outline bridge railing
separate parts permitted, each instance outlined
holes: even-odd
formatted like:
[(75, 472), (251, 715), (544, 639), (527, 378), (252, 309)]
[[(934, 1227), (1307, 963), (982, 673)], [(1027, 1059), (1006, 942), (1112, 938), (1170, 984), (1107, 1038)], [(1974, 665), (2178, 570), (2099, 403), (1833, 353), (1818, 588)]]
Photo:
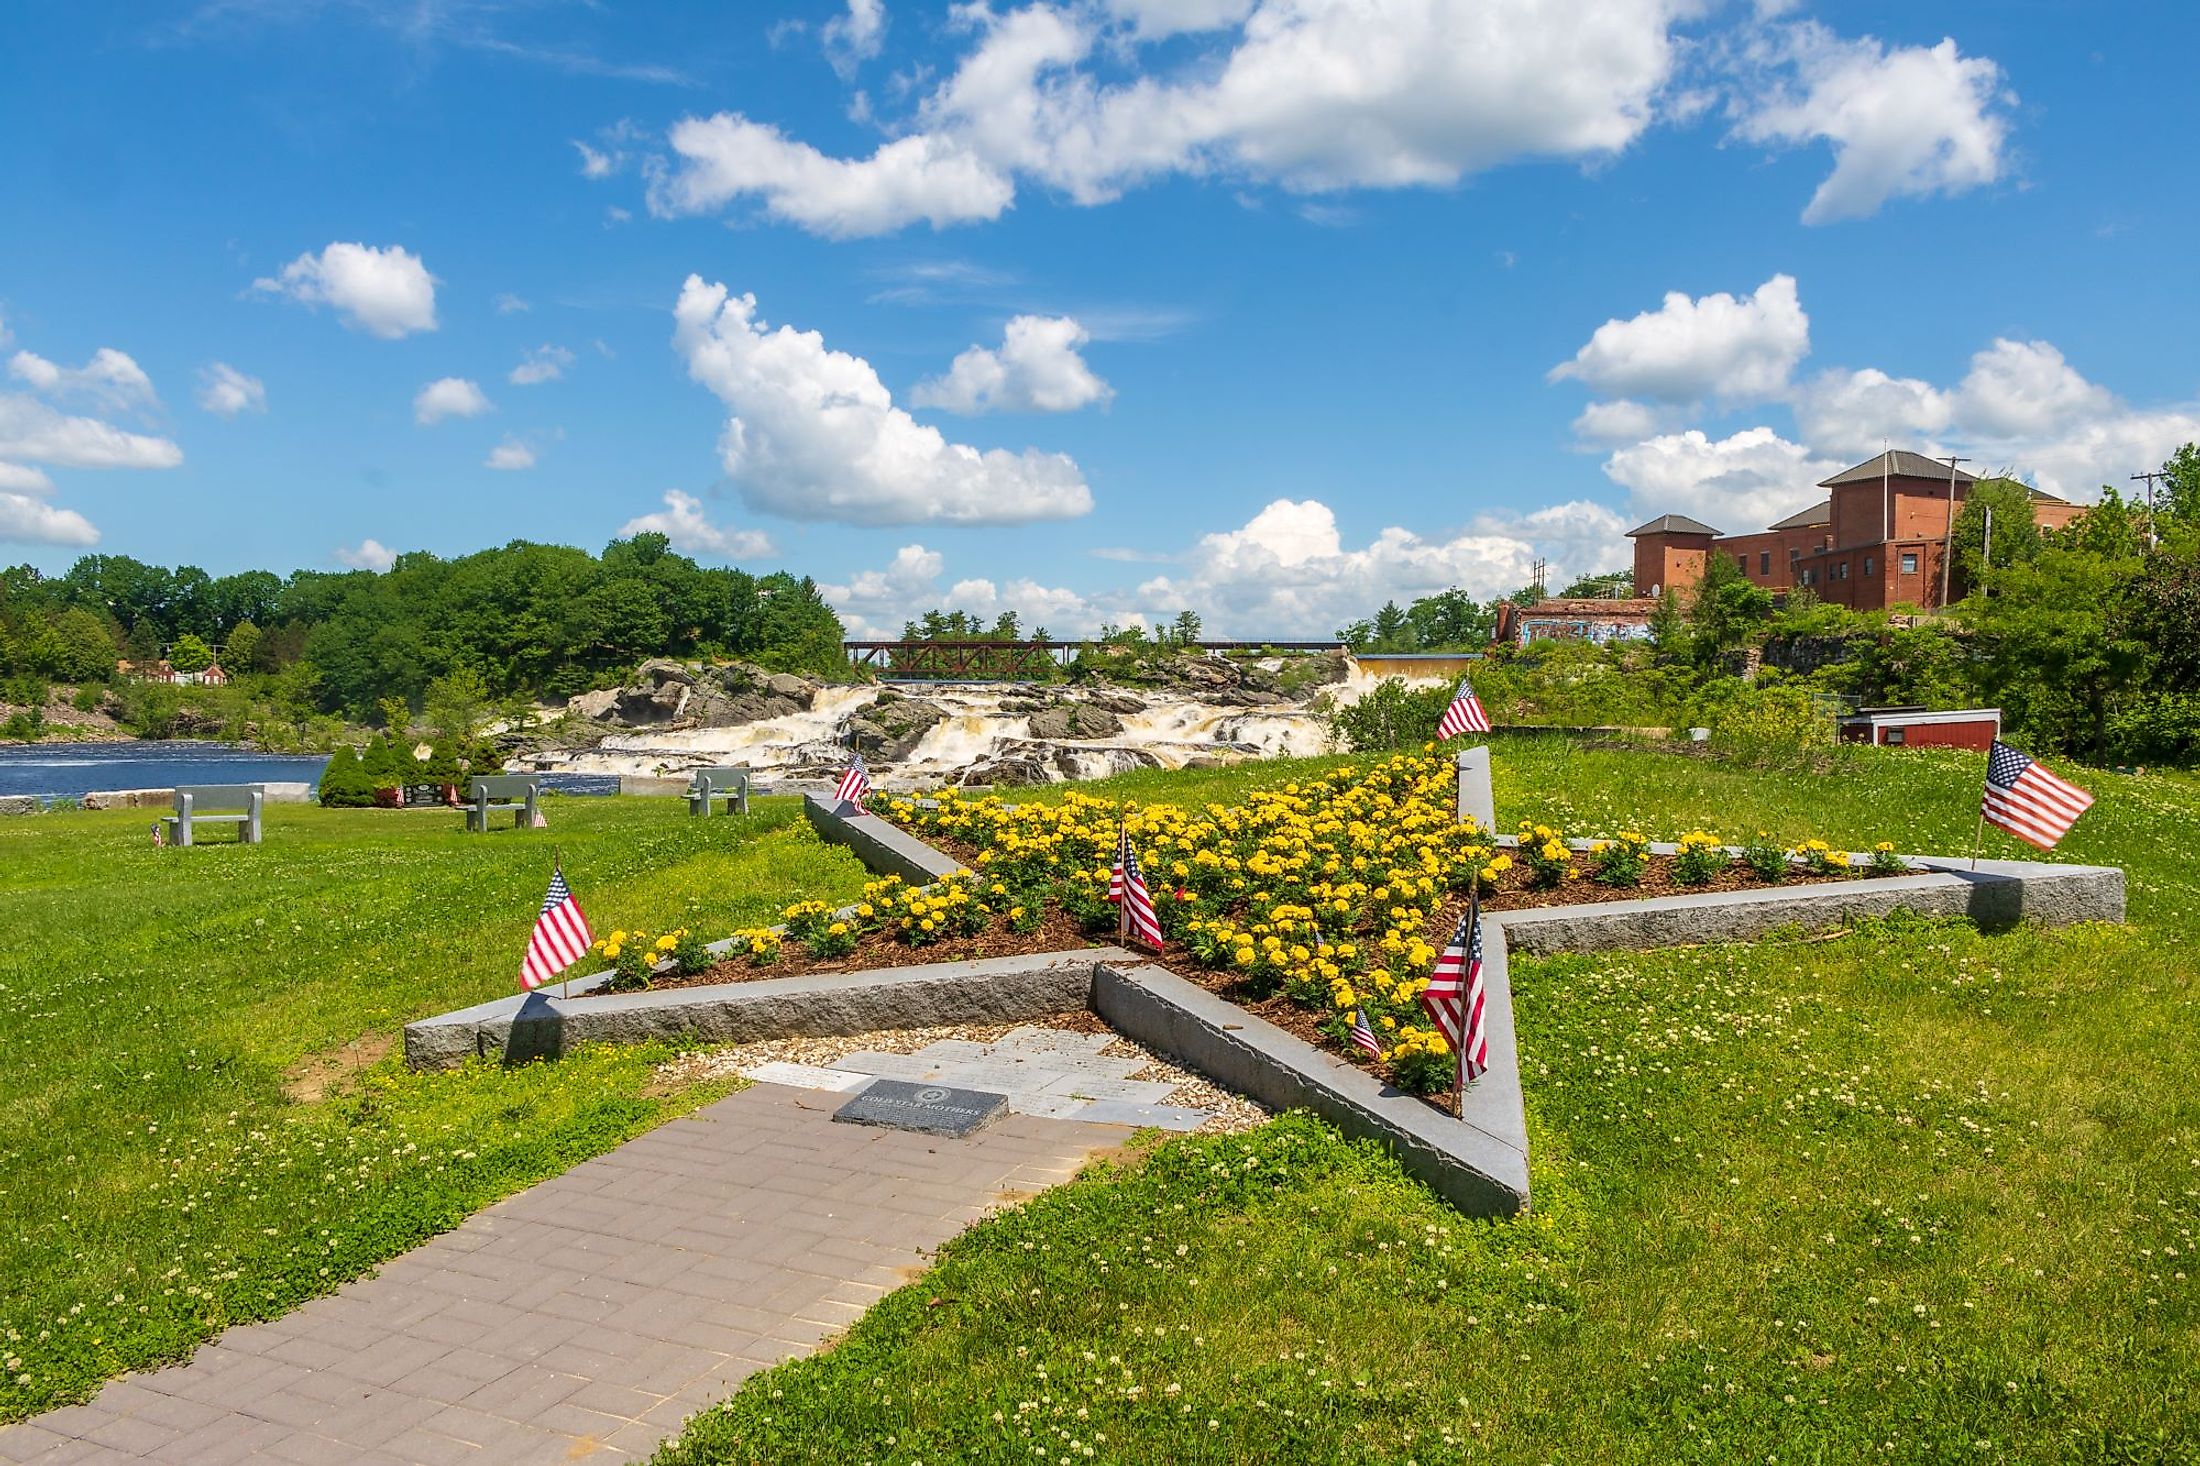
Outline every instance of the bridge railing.
[[(1018, 680), (1047, 674), (1072, 662), (1080, 653), (1128, 650), (1124, 643), (1086, 640), (847, 640), (843, 648), (852, 665), (889, 677), (913, 680)], [(1168, 645), (1222, 655), (1237, 653), (1300, 655), (1342, 652), (1346, 646), (1340, 641), (1244, 641), (1202, 640)]]

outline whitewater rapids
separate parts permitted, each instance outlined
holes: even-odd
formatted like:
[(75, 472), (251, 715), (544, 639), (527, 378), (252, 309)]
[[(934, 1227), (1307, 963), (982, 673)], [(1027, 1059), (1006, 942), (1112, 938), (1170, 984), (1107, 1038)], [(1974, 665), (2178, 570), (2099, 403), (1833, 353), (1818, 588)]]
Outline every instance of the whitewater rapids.
[[(1317, 755), (1333, 751), (1329, 733), (1309, 703), (1253, 707), (1221, 706), (1173, 692), (1126, 689), (1147, 705), (1141, 712), (1119, 714), (1121, 731), (1103, 739), (1033, 738), (1030, 714), (1005, 708), (1043, 695), (1076, 703), (1087, 700), (1079, 690), (1012, 684), (896, 684), (896, 692), (938, 706), (946, 715), (898, 762), (874, 761), (873, 778), (882, 785), (909, 789), (954, 782), (966, 772), (1001, 758), (1043, 749), (1050, 780), (1094, 779), (1141, 767), (1181, 768), (1193, 763)], [(846, 724), (872, 708), (880, 688), (826, 686), (805, 711), (729, 727), (611, 734), (591, 749), (545, 751), (527, 760), (536, 770), (630, 776), (677, 775), (707, 765), (747, 765), (761, 780), (805, 784), (846, 763)], [(1350, 662), (1345, 680), (1322, 689), (1333, 705), (1348, 705), (1387, 679), (1423, 686), (1449, 680), (1449, 669), (1386, 668), (1379, 673)]]

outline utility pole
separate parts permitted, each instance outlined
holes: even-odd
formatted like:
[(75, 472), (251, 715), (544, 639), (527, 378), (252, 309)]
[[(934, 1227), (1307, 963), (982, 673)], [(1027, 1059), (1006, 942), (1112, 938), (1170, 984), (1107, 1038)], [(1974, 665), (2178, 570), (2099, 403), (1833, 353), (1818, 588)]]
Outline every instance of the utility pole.
[(2133, 481), (2144, 481), (2146, 485), (2147, 531), (2149, 549), (2155, 545), (2155, 480), (2170, 476), (2165, 472), (2158, 470), (2130, 475)]
[(1983, 599), (1987, 593), (1987, 572), (1990, 568), (1991, 539), (1993, 515), (1992, 506), (1988, 505), (1985, 510), (1979, 592)]
[(1956, 487), (1957, 465), (1969, 459), (1949, 454), (1948, 460), (1950, 471), (1946, 527), (1943, 540), (1943, 572), (1940, 602), (1940, 608), (1944, 610), (1949, 603), (1952, 560), (1952, 533)]

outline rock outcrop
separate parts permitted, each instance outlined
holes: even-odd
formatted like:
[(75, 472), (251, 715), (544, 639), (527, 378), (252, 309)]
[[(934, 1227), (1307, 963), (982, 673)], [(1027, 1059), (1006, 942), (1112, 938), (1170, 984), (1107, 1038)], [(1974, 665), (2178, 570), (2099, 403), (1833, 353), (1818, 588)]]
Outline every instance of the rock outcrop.
[(848, 720), (844, 730), (851, 747), (873, 762), (892, 763), (906, 759), (927, 733), (947, 716), (945, 711), (931, 702), (886, 692), (865, 711)]
[(737, 726), (809, 710), (815, 703), (818, 684), (791, 674), (770, 672), (752, 664), (737, 662), (705, 671), (699, 681), (700, 703), (695, 715), (699, 726), (709, 728)]
[(807, 679), (738, 662), (700, 670), (668, 659), (653, 659), (643, 663), (623, 686), (585, 692), (570, 699), (566, 707), (572, 716), (612, 727), (656, 730), (693, 727), (715, 728), (735, 726), (805, 711), (813, 707), (819, 686)]
[(1031, 738), (1050, 741), (1087, 741), (1111, 738), (1121, 734), (1123, 725), (1115, 713), (1093, 702), (1054, 704), (1030, 716), (1029, 729)]

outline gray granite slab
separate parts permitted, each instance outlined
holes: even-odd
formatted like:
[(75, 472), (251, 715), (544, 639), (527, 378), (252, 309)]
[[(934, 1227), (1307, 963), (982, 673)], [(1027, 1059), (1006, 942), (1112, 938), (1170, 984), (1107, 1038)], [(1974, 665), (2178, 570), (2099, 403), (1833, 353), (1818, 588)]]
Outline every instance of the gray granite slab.
[(876, 1080), (833, 1114), (836, 1122), (884, 1127), (959, 1138), (970, 1135), (998, 1119), (1008, 1109), (1006, 1095), (887, 1079)]

